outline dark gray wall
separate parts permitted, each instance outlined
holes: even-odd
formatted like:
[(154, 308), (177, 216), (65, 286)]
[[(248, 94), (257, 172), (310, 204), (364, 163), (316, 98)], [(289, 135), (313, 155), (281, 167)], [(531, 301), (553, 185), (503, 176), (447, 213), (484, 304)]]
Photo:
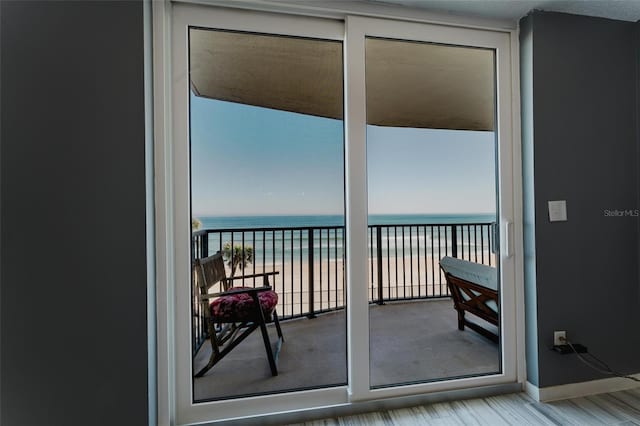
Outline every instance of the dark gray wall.
[[(566, 330), (570, 340), (586, 345), (589, 350), (623, 373), (640, 372), (640, 286), (638, 272), (638, 217), (606, 217), (604, 210), (638, 210), (638, 105), (636, 93), (638, 44), (635, 23), (554, 13), (535, 12), (521, 23), (533, 35), (530, 52), (523, 48), (523, 64), (531, 69), (532, 89), (530, 95), (523, 91), (523, 122), (531, 119), (531, 127), (524, 126), (524, 172), (534, 174), (529, 186), (525, 185), (525, 212), (529, 201), (534, 203), (535, 217), (532, 234), (525, 234), (525, 245), (535, 247), (535, 257), (526, 259), (534, 273), (526, 275), (526, 293), (534, 296), (527, 301), (528, 308), (535, 309), (527, 317), (537, 317), (537, 324), (527, 324), (528, 340), (537, 333), (537, 359), (527, 359), (536, 366), (538, 376), (529, 380), (543, 387), (607, 377), (585, 367), (573, 356), (561, 356), (550, 350), (554, 330)], [(549, 223), (547, 200), (567, 199), (568, 221)], [(532, 143), (527, 154), (527, 139)]]
[(3, 426), (46, 425), (143, 425), (147, 423), (147, 369), (144, 140), (143, 73), (143, 12), (142, 2), (0, 2), (1, 106), (0, 184), (1, 206), (1, 301), (0, 422)]

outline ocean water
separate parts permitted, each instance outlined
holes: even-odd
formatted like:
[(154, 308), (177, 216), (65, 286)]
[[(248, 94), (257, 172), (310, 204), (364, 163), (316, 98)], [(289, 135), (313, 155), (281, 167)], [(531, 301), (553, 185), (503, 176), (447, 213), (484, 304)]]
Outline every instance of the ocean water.
[[(215, 253), (228, 243), (250, 247), (254, 250), (254, 258), (256, 262), (266, 264), (301, 262), (309, 259), (309, 250), (314, 250), (313, 257), (328, 260), (342, 259), (344, 251), (344, 217), (340, 215), (323, 215), (319, 216), (268, 216), (198, 217), (202, 224), (201, 230), (208, 230), (209, 254)], [(368, 225), (382, 225), (380, 253), (384, 256), (408, 252), (418, 249), (428, 252), (432, 250), (445, 250), (451, 247), (452, 235), (452, 224), (489, 224), (495, 221), (495, 214), (466, 214), (428, 215), (370, 215)], [(459, 250), (487, 250), (490, 231), (488, 226), (458, 226), (458, 243)], [(375, 228), (370, 228), (369, 235), (370, 257), (374, 256), (377, 250), (376, 243), (377, 237)]]
[[(202, 229), (216, 229), (264, 228), (302, 227), (344, 226), (344, 215), (318, 215), (316, 216), (235, 216), (231, 217), (209, 216), (197, 217), (202, 223)], [(409, 214), (405, 215), (369, 215), (369, 225), (399, 225), (473, 223), (488, 223), (495, 222), (496, 214)]]

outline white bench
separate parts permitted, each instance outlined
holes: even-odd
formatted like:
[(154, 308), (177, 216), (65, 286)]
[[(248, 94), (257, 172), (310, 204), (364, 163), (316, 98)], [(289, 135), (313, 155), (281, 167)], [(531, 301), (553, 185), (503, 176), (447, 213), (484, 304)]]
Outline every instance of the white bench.
[(458, 315), (458, 330), (464, 330), (465, 325), (493, 341), (498, 342), (499, 338), (497, 334), (465, 318), (465, 312), (471, 313), (495, 326), (499, 327), (499, 303), (496, 268), (451, 257), (443, 257), (440, 262), (440, 266), (445, 275), (452, 299)]

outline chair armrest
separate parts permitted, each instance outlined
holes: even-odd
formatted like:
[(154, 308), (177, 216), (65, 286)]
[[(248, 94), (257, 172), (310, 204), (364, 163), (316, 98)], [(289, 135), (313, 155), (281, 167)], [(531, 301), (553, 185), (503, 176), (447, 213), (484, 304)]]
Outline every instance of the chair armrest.
[(240, 279), (246, 279), (250, 278), (267, 276), (280, 274), (279, 273), (279, 271), (276, 271), (272, 272), (266, 272), (255, 274), (254, 274), (239, 276), (228, 277), (227, 280), (230, 281)]

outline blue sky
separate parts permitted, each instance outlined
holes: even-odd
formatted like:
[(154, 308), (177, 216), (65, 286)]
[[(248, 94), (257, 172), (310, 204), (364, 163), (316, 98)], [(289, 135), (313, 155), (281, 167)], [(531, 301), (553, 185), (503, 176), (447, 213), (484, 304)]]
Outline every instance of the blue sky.
[[(192, 207), (194, 216), (272, 215), (305, 215), (342, 214), (344, 210), (344, 176), (343, 121), (323, 118), (197, 97), (191, 94)], [(396, 128), (367, 126), (367, 143), (369, 214), (468, 213), (495, 212), (494, 133), (478, 132)]]
[(495, 213), (495, 173), (494, 132), (402, 128), (367, 126), (367, 149), (368, 205), (370, 214), (437, 213)]

